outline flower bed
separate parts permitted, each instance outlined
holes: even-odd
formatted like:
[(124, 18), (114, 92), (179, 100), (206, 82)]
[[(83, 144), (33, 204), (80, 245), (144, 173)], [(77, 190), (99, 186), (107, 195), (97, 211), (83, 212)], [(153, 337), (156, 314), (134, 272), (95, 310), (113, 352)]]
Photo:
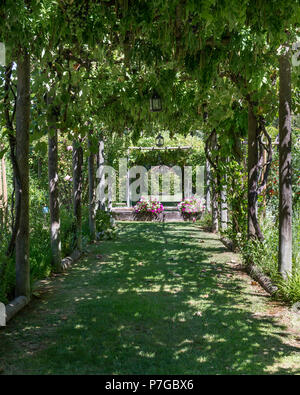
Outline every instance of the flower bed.
[(178, 209), (185, 220), (193, 220), (194, 223), (196, 220), (201, 218), (201, 216), (205, 209), (205, 203), (203, 198), (191, 197), (192, 198), (187, 198), (181, 201), (178, 205)]
[(159, 218), (159, 214), (163, 212), (164, 208), (162, 204), (156, 199), (146, 199), (145, 197), (141, 197), (141, 198), (134, 207), (134, 214), (136, 219), (145, 220), (154, 220)]

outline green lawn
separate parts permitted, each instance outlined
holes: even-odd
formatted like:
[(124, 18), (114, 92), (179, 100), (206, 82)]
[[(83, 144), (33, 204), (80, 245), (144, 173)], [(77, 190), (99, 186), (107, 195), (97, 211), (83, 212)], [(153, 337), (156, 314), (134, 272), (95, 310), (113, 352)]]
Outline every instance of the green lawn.
[(7, 374), (231, 374), (300, 373), (299, 318), (290, 314), (286, 308), (272, 302), (266, 293), (245, 274), (233, 268), (235, 262), (228, 264), (231, 260), (238, 261), (238, 256), (227, 251), (216, 236), (202, 231), (195, 225), (188, 223), (120, 223), (117, 241), (106, 241), (90, 246), (88, 254), (66, 273), (46, 281), (37, 298), (5, 328), (0, 330), (0, 371)]

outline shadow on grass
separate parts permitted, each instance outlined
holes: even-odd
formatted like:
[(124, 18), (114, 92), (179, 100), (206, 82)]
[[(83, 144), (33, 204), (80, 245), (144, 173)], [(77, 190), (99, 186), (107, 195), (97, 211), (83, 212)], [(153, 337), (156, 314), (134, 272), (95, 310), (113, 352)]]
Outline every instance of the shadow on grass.
[[(279, 334), (285, 330), (267, 315), (254, 318), (250, 310), (251, 299), (241, 279), (225, 277), (228, 270), (222, 263), (211, 263), (212, 254), (221, 254), (226, 251), (219, 241), (202, 232), (196, 231), (190, 223), (165, 224), (123, 223), (117, 242), (104, 242), (97, 246), (92, 246), (90, 255), (73, 268), (71, 272), (59, 279), (60, 287), (58, 291), (48, 295), (40, 304), (41, 314), (34, 304), (16, 320), (6, 332), (0, 333), (0, 346), (4, 353), (15, 355), (15, 359), (7, 360), (5, 367), (7, 372), (54, 374), (235, 374), (261, 374), (274, 365), (280, 357), (292, 355), (300, 349), (284, 344)], [(300, 369), (285, 370), (278, 368), (275, 373), (299, 373)], [(16, 359), (21, 350), (21, 343), (24, 347), (22, 362)], [(26, 346), (26, 339), (30, 339), (39, 346)], [(199, 239), (208, 240), (208, 244), (199, 243)], [(14, 342), (19, 344), (17, 351)]]

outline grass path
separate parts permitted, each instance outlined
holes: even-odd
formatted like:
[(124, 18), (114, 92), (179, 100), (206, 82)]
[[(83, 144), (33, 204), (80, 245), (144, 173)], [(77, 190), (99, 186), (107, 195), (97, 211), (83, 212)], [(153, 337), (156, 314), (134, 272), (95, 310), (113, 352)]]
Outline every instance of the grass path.
[(66, 273), (46, 280), (28, 307), (10, 322), (6, 328), (0, 329), (0, 372), (6, 374), (226, 374), (300, 373), (300, 318), (281, 305), (270, 300), (269, 296), (239, 268), (238, 256), (227, 251), (215, 235), (201, 231), (196, 225), (186, 223), (121, 223), (118, 239), (91, 245), (85, 257)]

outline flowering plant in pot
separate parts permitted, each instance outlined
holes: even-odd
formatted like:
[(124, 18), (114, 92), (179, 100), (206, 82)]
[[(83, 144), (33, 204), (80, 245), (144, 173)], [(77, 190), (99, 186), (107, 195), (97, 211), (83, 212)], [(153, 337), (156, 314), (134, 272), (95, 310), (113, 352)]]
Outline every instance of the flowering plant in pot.
[(148, 220), (157, 219), (159, 214), (163, 212), (164, 208), (161, 202), (154, 198), (146, 199), (145, 197), (141, 197), (141, 198), (136, 204), (134, 207), (134, 213), (136, 218)]
[(193, 220), (194, 223), (196, 220), (201, 218), (201, 216), (205, 209), (205, 201), (203, 198), (197, 197), (193, 196), (195, 197), (187, 198), (183, 199), (178, 205), (178, 209), (185, 220)]

